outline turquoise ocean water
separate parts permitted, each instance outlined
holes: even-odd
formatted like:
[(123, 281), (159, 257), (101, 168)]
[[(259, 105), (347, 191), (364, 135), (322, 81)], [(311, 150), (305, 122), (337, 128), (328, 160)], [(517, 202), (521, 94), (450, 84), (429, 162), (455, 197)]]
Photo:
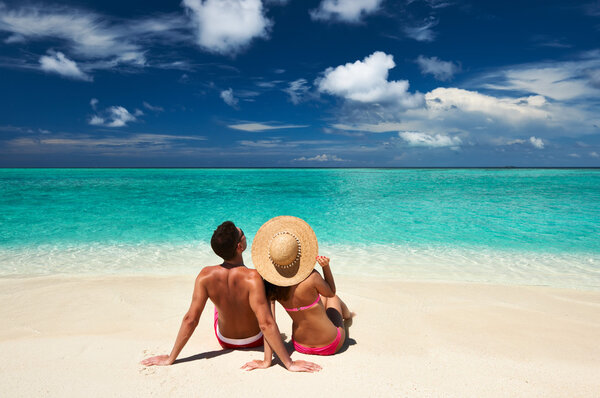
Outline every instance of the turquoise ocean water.
[[(600, 170), (590, 169), (0, 169), (0, 276), (51, 274), (90, 274), (117, 273), (168, 274), (195, 273), (201, 266), (218, 263), (218, 258), (210, 251), (209, 242), (213, 229), (224, 220), (232, 220), (245, 231), (249, 242), (262, 223), (277, 215), (295, 215), (309, 222), (319, 238), (320, 252), (331, 257), (334, 273), (420, 280), (441, 280), (559, 286), (600, 289)], [(245, 261), (252, 266), (249, 249)]]

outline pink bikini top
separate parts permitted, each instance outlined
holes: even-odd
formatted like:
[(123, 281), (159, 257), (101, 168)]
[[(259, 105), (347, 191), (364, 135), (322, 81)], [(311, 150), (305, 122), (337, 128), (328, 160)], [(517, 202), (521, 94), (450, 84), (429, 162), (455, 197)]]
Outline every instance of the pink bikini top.
[(284, 307), (285, 310), (289, 312), (292, 312), (305, 310), (313, 307), (319, 303), (320, 299), (320, 295), (318, 295), (315, 301), (311, 304), (307, 306), (300, 307), (294, 308), (286, 308)]

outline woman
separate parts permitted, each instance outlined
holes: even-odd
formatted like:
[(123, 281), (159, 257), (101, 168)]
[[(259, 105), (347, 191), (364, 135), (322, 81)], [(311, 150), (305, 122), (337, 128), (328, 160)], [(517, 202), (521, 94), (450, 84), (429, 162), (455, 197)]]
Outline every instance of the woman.
[[(317, 256), (318, 250), (316, 236), (308, 224), (299, 218), (288, 216), (281, 216), (270, 220), (261, 227), (255, 236), (252, 248), (252, 256), (254, 265), (265, 281), (267, 298), (278, 301), (284, 308), (292, 319), (292, 341), (296, 351), (307, 354), (318, 355), (332, 355), (340, 350), (346, 338), (344, 322), (354, 315), (336, 294), (335, 284), (331, 270), (328, 257)], [(261, 361), (252, 361), (242, 367), (249, 370), (271, 366), (272, 349), (265, 343), (265, 359)], [(315, 260), (322, 268), (324, 278), (314, 269)], [(274, 302), (271, 309), (274, 315)]]

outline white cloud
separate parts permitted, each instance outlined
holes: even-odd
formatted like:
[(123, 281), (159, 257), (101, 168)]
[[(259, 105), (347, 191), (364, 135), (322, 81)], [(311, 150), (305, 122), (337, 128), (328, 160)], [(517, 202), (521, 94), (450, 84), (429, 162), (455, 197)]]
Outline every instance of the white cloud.
[(392, 56), (378, 51), (364, 58), (364, 60), (339, 66), (335, 68), (329, 68), (324, 71), (323, 77), (316, 82), (319, 91), (343, 97), (349, 100), (366, 103), (383, 103), (394, 104), (404, 108), (412, 108), (422, 106), (424, 97), (419, 93), (412, 94), (408, 92), (409, 84), (407, 80), (395, 81), (388, 81), (388, 71), (396, 66)]
[[(444, 8), (450, 6), (454, 4), (453, 2), (449, 2), (445, 0), (425, 0), (426, 3), (433, 9), (437, 9)], [(415, 0), (413, 0), (408, 2), (409, 4)]]
[(78, 80), (88, 81), (92, 81), (91, 77), (79, 69), (76, 62), (67, 58), (62, 52), (50, 52), (49, 55), (42, 56), (39, 60), (41, 69), (47, 72), (56, 73), (62, 76)]
[(240, 145), (248, 147), (267, 148), (293, 147), (297, 145), (285, 143), (280, 139), (273, 139), (269, 140), (256, 140), (258, 141), (245, 140), (237, 141)]
[(495, 117), (508, 122), (515, 123), (537, 119), (545, 119), (550, 118), (550, 113), (543, 108), (546, 103), (545, 97), (539, 96), (534, 96), (518, 98), (499, 98), (472, 91), (456, 88), (442, 88), (440, 87), (433, 90), (425, 95), (428, 110), (435, 112), (440, 112), (458, 110), (473, 113), (479, 113)]
[(456, 73), (460, 71), (460, 66), (452, 62), (448, 61), (443, 61), (436, 57), (429, 58), (419, 55), (416, 61), (420, 68), (422, 74), (430, 74), (434, 76), (437, 80), (444, 81), (451, 80)]
[(332, 125), (333, 128), (346, 131), (356, 131), (378, 133), (382, 133), (402, 130), (406, 128), (406, 123), (390, 122), (380, 122), (382, 123), (367, 124), (369, 123), (349, 124), (345, 124), (341, 123)]
[(593, 151), (592, 153), (591, 151), (589, 155), (592, 157), (596, 158), (600, 157), (600, 156), (597, 152)]
[(344, 161), (344, 160), (335, 155), (322, 154), (312, 157), (308, 158), (303, 156), (303, 157), (293, 159), (293, 161), (312, 161), (323, 162), (334, 161), (339, 162)]
[(121, 127), (126, 126), (127, 123), (131, 122), (136, 121), (136, 117), (130, 113), (127, 109), (121, 106), (113, 106), (108, 109), (110, 115), (111, 121), (106, 124), (107, 127)]
[[(88, 122), (91, 125), (103, 126), (108, 127), (123, 127), (127, 125), (127, 123), (133, 122), (137, 120), (136, 116), (132, 115), (125, 107), (121, 106), (111, 106), (104, 111), (101, 115), (92, 115)], [(140, 116), (139, 112), (135, 113)]]
[(571, 153), (567, 155), (570, 157), (577, 158), (578, 158), (582, 157), (579, 154), (575, 153)]
[[(328, 126), (341, 132), (379, 133), (394, 132), (410, 132), (396, 139), (420, 145), (501, 146), (519, 144), (532, 148), (547, 149), (553, 137), (578, 137), (584, 135), (597, 134), (600, 123), (598, 99), (600, 95), (593, 97), (592, 91), (588, 91), (584, 94), (573, 92), (563, 94), (566, 100), (551, 99), (533, 92), (510, 91), (500, 92), (487, 90), (483, 91), (453, 87), (438, 87), (425, 94), (425, 103), (423, 107), (404, 109), (365, 102), (345, 102), (338, 110), (338, 120)], [(600, 51), (592, 51), (579, 56), (582, 64), (569, 71), (566, 62), (559, 65), (568, 81), (579, 80), (584, 81), (589, 90), (595, 90), (592, 85), (596, 62), (600, 62)], [(475, 79), (467, 82), (467, 87), (480, 88), (490, 83), (490, 79)], [(354, 93), (354, 85), (350, 85), (343, 94), (348, 97)], [(535, 69), (518, 65), (513, 67), (506, 67), (507, 70)], [(543, 93), (542, 88), (551, 88), (543, 85), (535, 90)], [(497, 70), (494, 74), (496, 83), (500, 74)], [(347, 84), (353, 83), (352, 78), (345, 78)], [(365, 80), (368, 73), (362, 73)], [(507, 148), (497, 148), (501, 152)]]
[(92, 98), (90, 101), (90, 105), (94, 111), (95, 109), (96, 111), (97, 105), (99, 102), (99, 100), (95, 98)]
[(234, 55), (248, 46), (253, 38), (266, 38), (272, 22), (264, 14), (261, 0), (183, 0), (182, 4), (189, 12), (196, 26), (197, 32), (197, 41), (199, 45), (208, 51), (228, 55)]
[(588, 76), (590, 82), (594, 87), (599, 88), (600, 88), (600, 66), (599, 68), (593, 69), (587, 71), (587, 78)]
[(229, 89), (225, 90), (220, 93), (220, 96), (226, 104), (230, 106), (235, 108), (239, 102), (237, 98), (233, 95), (233, 91), (230, 87)]
[(20, 137), (12, 140), (7, 141), (7, 146), (15, 149), (20, 153), (71, 153), (75, 150), (92, 153), (96, 153), (100, 149), (105, 152), (110, 147), (110, 154), (115, 155), (121, 153), (132, 155), (131, 149), (142, 148), (147, 155), (148, 150), (160, 151), (172, 146), (172, 144), (181, 141), (204, 141), (207, 137), (197, 136), (186, 136), (162, 134), (143, 134), (123, 135), (116, 136), (98, 137), (89, 135), (73, 134), (61, 134), (50, 137), (42, 136), (31, 138)]
[(106, 19), (97, 14), (67, 7), (43, 5), (32, 5), (10, 9), (5, 7), (0, 14), (0, 30), (10, 32), (15, 36), (20, 37), (22, 41), (40, 39), (51, 37), (67, 41), (73, 52), (83, 57), (88, 58), (115, 57), (122, 62), (143, 64), (145, 60), (140, 46), (132, 42), (129, 36), (131, 32), (125, 25), (110, 25)]
[(102, 125), (104, 124), (104, 120), (102, 117), (95, 115), (94, 115), (90, 118), (89, 123), (91, 125)]
[(164, 108), (159, 106), (156, 106), (152, 105), (145, 101), (143, 101), (143, 106), (147, 109), (153, 112), (163, 112), (164, 110)]
[(600, 70), (600, 54), (591, 53), (575, 61), (561, 62), (549, 62), (518, 65), (489, 73), (480, 77), (474, 83), (482, 87), (496, 90), (515, 91), (538, 94), (559, 101), (565, 101), (580, 98), (600, 97), (600, 79), (598, 70)]
[(304, 128), (309, 126), (307, 125), (270, 125), (263, 123), (259, 123), (254, 122), (250, 123), (245, 123), (230, 125), (228, 127), (233, 129), (251, 132), (259, 132), (271, 130), (281, 129), (300, 128)]
[(190, 22), (184, 15), (170, 14), (155, 15), (148, 17), (126, 20), (114, 18), (83, 9), (70, 6), (60, 6), (45, 4), (31, 4), (15, 6), (8, 6), (0, 2), (0, 32), (6, 32), (11, 35), (3, 41), (7, 44), (24, 43), (33, 41), (52, 40), (55, 48), (78, 63), (79, 68), (89, 74), (92, 70), (117, 68), (122, 65), (129, 67), (143, 67), (147, 65), (144, 47), (153, 39), (173, 41), (192, 41), (192, 35), (188, 33)]
[(289, 88), (282, 90), (290, 96), (290, 99), (293, 104), (297, 104), (301, 102), (307, 92), (308, 92), (309, 88), (305, 79), (299, 79), (289, 83)]
[(330, 20), (354, 23), (358, 22), (367, 15), (376, 12), (379, 8), (383, 0), (322, 0), (318, 8), (310, 11), (311, 18), (314, 20)]
[(460, 146), (462, 142), (459, 137), (452, 137), (445, 135), (438, 134), (432, 135), (422, 132), (404, 131), (397, 134), (411, 146), (436, 147), (456, 147)]
[(529, 140), (530, 142), (535, 148), (542, 149), (544, 148), (544, 142), (541, 138), (537, 138), (533, 136), (531, 136)]
[(422, 25), (407, 26), (403, 28), (405, 34), (409, 37), (415, 40), (422, 42), (431, 42), (435, 40), (436, 36), (435, 32), (430, 30), (438, 24), (438, 20), (432, 17), (426, 19)]

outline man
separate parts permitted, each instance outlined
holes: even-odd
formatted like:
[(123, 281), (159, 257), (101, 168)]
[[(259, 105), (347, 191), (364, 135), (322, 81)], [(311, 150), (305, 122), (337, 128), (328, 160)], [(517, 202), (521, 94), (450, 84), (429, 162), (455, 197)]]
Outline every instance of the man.
[(211, 246), (217, 255), (225, 260), (222, 265), (204, 267), (196, 278), (191, 306), (182, 321), (171, 355), (161, 355), (145, 359), (141, 363), (145, 365), (172, 365), (197, 326), (202, 312), (208, 299), (215, 304), (214, 326), (217, 339), (223, 348), (245, 348), (263, 345), (263, 335), (288, 370), (313, 372), (321, 369), (319, 365), (306, 361), (292, 361), (282, 341), (279, 330), (273, 318), (265, 293), (263, 282), (258, 272), (245, 267), (242, 254), (247, 247), (247, 242), (242, 230), (229, 221), (225, 221), (214, 231), (211, 241)]

